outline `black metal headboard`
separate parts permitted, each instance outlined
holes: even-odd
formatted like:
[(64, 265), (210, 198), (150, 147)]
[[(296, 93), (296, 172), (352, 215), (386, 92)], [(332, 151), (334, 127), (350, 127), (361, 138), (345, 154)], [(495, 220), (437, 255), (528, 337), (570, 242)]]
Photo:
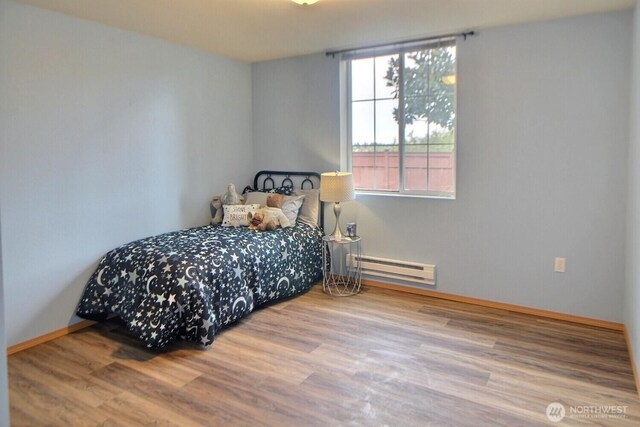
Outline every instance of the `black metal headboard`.
[[(253, 189), (267, 190), (279, 187), (288, 186), (301, 189), (319, 189), (320, 185), (321, 175), (316, 172), (286, 171), (279, 171), (264, 170), (257, 172), (254, 178)], [(319, 216), (319, 226), (324, 230), (324, 202), (320, 201)], [(279, 181), (279, 186), (275, 183)]]

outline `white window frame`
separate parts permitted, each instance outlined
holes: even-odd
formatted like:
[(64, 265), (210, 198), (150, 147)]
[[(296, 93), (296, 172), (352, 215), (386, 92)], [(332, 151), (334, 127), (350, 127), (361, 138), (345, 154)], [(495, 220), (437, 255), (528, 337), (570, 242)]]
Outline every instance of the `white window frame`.
[[(356, 193), (362, 195), (374, 195), (398, 197), (408, 197), (438, 199), (455, 200), (457, 192), (457, 149), (458, 145), (457, 136), (457, 108), (458, 104), (457, 89), (457, 81), (454, 89), (455, 108), (453, 152), (454, 169), (453, 178), (453, 194), (426, 190), (404, 190), (404, 183), (405, 174), (404, 167), (405, 144), (404, 139), (404, 103), (399, 101), (404, 98), (404, 84), (400, 84), (398, 100), (399, 116), (403, 122), (402, 125), (398, 124), (399, 177), (399, 190), (377, 190), (356, 189)], [(353, 54), (344, 58), (346, 65), (346, 108), (347, 134), (346, 155), (347, 167), (349, 171), (353, 171), (352, 156), (353, 152), (352, 141), (352, 68), (351, 61), (355, 59), (374, 58), (380, 56), (384, 56), (398, 54), (400, 63), (399, 70), (400, 81), (404, 82), (404, 53), (438, 47), (439, 42), (419, 46), (385, 49), (370, 53)], [(457, 44), (454, 39), (452, 43), (456, 48), (455, 74), (457, 80), (458, 72)], [(375, 125), (375, 113), (374, 115), (374, 127)]]

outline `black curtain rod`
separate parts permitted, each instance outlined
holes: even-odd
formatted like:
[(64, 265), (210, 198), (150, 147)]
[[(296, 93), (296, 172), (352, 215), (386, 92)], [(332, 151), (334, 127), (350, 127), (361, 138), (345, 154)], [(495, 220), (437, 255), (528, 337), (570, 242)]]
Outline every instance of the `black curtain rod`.
[(405, 45), (434, 40), (458, 37), (463, 37), (465, 41), (467, 37), (476, 35), (475, 31), (470, 31), (466, 32), (448, 34), (437, 36), (426, 37), (413, 39), (394, 43), (388, 43), (372, 45), (355, 48), (346, 49), (331, 51), (326, 52), (326, 56), (330, 56), (334, 57), (339, 54), (358, 51), (363, 50), (368, 50), (387, 47)]

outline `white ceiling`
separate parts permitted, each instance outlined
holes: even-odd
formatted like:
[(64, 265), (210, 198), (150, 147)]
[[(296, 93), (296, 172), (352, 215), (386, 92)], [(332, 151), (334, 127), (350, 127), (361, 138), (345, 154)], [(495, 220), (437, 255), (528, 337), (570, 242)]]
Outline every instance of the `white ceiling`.
[(436, 35), (461, 30), (476, 29), (628, 8), (632, 8), (636, 0), (321, 0), (314, 5), (300, 6), (289, 0), (22, 0), (27, 3), (113, 26), (145, 34), (252, 62), (319, 52), (337, 48), (354, 47), (372, 43), (395, 41), (420, 36)]

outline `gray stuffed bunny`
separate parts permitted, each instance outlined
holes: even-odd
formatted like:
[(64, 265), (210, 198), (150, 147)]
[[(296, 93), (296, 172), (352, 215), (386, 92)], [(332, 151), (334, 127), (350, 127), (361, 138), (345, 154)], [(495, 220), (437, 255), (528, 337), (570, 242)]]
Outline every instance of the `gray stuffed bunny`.
[(230, 183), (227, 188), (227, 192), (222, 195), (220, 199), (222, 205), (236, 205), (241, 204), (241, 199), (239, 195), (236, 191), (234, 184)]

